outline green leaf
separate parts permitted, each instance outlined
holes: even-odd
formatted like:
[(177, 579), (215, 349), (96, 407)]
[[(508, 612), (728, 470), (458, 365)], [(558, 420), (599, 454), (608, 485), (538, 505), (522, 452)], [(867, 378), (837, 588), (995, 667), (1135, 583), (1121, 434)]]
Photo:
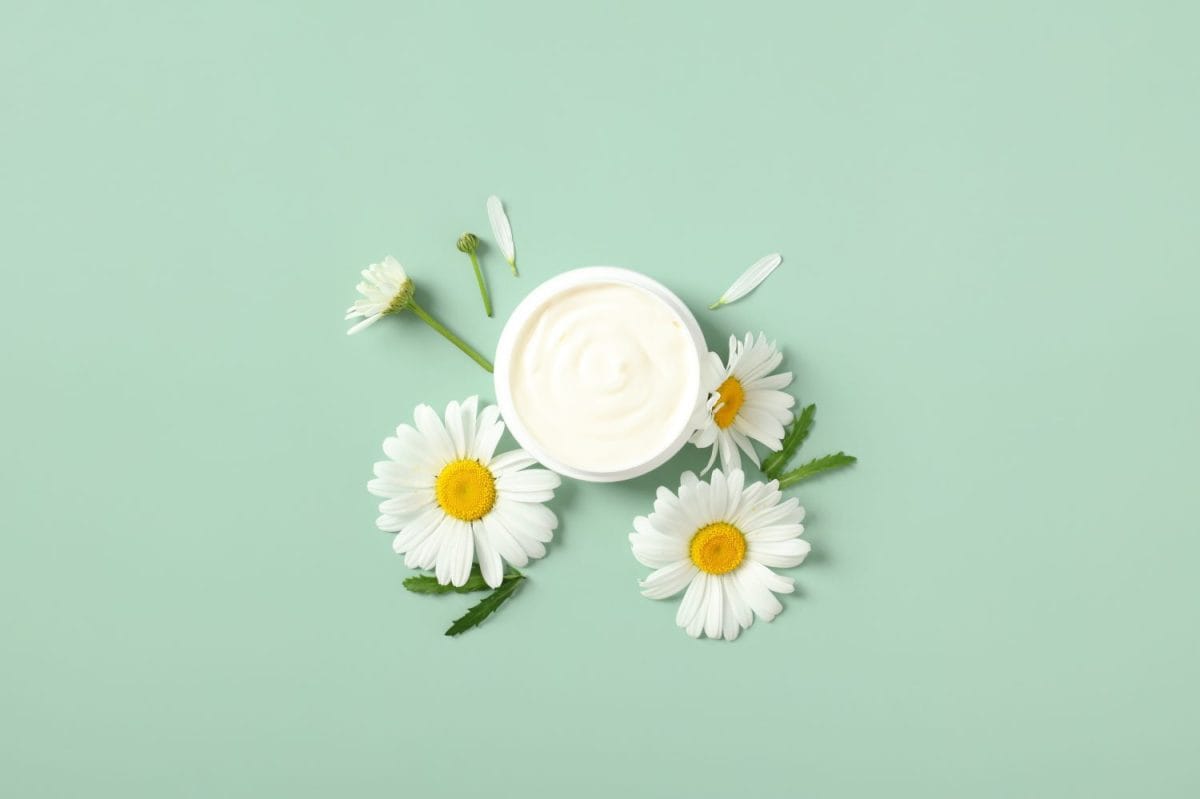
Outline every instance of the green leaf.
[(525, 577), (514, 569), (506, 574), (501, 585), (471, 608), (461, 617), (453, 622), (450, 628), (445, 632), (445, 636), (455, 636), (480, 624), (512, 596)]
[(821, 473), (853, 464), (858, 460), (855, 456), (846, 455), (843, 451), (815, 459), (779, 477), (779, 485), (781, 489), (810, 478)]
[(803, 408), (799, 416), (794, 416), (792, 422), (785, 433), (780, 450), (766, 457), (762, 463), (761, 470), (768, 478), (777, 479), (793, 458), (810, 433), (814, 422), (816, 407), (814, 403)]
[(406, 578), (403, 582), (403, 586), (408, 590), (415, 593), (426, 594), (466, 593), (487, 590), (491, 587), (485, 582), (478, 565), (474, 565), (467, 581), (461, 586), (456, 586), (439, 583), (434, 575), (416, 575)]

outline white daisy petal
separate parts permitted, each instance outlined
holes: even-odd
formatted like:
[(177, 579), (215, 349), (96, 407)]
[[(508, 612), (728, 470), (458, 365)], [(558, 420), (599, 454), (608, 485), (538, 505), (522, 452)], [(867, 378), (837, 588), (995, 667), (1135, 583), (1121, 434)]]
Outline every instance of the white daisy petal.
[(640, 583), (643, 595), (652, 599), (664, 599), (674, 595), (685, 589), (699, 570), (688, 561), (681, 561), (659, 569), (652, 573)]
[(403, 554), (418, 547), (432, 535), (445, 518), (439, 507), (434, 506), (409, 521), (393, 540), (393, 549), (398, 554)]
[(742, 522), (742, 529), (754, 530), (779, 524), (796, 522), (801, 515), (799, 500), (795, 498), (791, 498), (776, 505), (764, 505), (754, 512), (747, 515)]
[(382, 314), (373, 314), (368, 316), (350, 327), (347, 331), (347, 335), (353, 335), (369, 327), (374, 324), (382, 318)]
[(414, 420), (417, 429), (424, 438), (424, 444), (443, 465), (456, 459), (453, 442), (447, 432), (442, 420), (430, 405), (420, 404), (414, 410)]
[(470, 523), (462, 522), (454, 534), (461, 536), (462, 540), (457, 553), (458, 557), (454, 566), (453, 585), (460, 586), (465, 584), (470, 575), (472, 564), (475, 560), (474, 539)]
[(681, 560), (687, 560), (687, 540), (680, 537), (663, 535), (654, 530), (646, 517), (637, 517), (634, 521), (636, 533), (629, 535), (634, 555), (642, 564), (652, 568), (661, 568)]
[(705, 573), (701, 573), (696, 576), (686, 592), (677, 613), (677, 625), (685, 627), (686, 634), (697, 639), (703, 631), (707, 609), (707, 598), (710, 585), (715, 582), (716, 578)]
[(443, 515), (425, 539), (408, 550), (405, 556), (405, 565), (411, 568), (431, 569), (435, 566), (438, 554), (446, 544), (455, 519)]
[(379, 508), (382, 513), (400, 516), (404, 516), (422, 510), (434, 502), (434, 494), (432, 490), (419, 489), (415, 490), (403, 489), (401, 493), (379, 504)]
[(511, 227), (501, 201), (497, 196), (493, 195), (487, 199), (486, 205), (490, 225), (499, 250), (515, 272), (515, 249)]
[(405, 527), (405, 520), (400, 517), (387, 514), (381, 514), (376, 521), (376, 525), (381, 531), (393, 533), (397, 533)]
[(748, 556), (760, 563), (770, 567), (789, 568), (797, 566), (805, 559), (811, 548), (810, 544), (806, 540), (797, 538), (784, 541), (759, 541), (751, 542), (747, 551)]
[(729, 501), (728, 492), (728, 482), (724, 472), (717, 470), (712, 475), (710, 483), (711, 487), (708, 498), (708, 515), (712, 521), (721, 521), (726, 518)]
[(381, 461), (374, 464), (374, 472), (378, 481), (404, 488), (433, 488), (435, 481), (436, 475), (431, 474), (430, 470), (414, 468), (394, 462), (395, 461)]
[(746, 534), (747, 543), (761, 543), (785, 541), (796, 538), (802, 534), (804, 530), (803, 525), (798, 523), (786, 523), (755, 528), (751, 533)]
[(553, 472), (543, 469), (527, 469), (519, 471), (509, 471), (497, 477), (496, 484), (498, 489), (502, 491), (525, 492), (537, 492), (557, 489), (561, 484), (561, 478)]
[(457, 401), (452, 401), (448, 403), (444, 416), (446, 428), (451, 442), (455, 459), (461, 459), (465, 457), (466, 449), (466, 443), (465, 432), (463, 428), (461, 408)]
[(740, 620), (735, 613), (735, 604), (740, 602), (740, 597), (735, 597), (736, 587), (730, 578), (726, 577), (722, 579), (723, 601), (722, 613), (723, 627), (723, 636), (725, 640), (730, 641), (735, 640), (739, 635), (741, 628)]
[(763, 584), (748, 577), (744, 569), (740, 569), (732, 574), (741, 596), (756, 615), (766, 622), (772, 621), (782, 610), (782, 604), (774, 594)]
[(765, 411), (747, 405), (740, 410), (735, 425), (739, 426), (749, 436), (767, 445), (771, 450), (777, 450), (785, 432), (783, 426), (777, 418)]
[(502, 583), (504, 568), (501, 556), (492, 544), (491, 537), (481, 522), (472, 523), (472, 531), (476, 556), (484, 581), (491, 587), (496, 588)]
[(709, 306), (712, 309), (734, 302), (745, 296), (762, 283), (782, 262), (782, 255), (775, 253), (761, 258), (753, 264), (739, 277), (734, 282), (716, 302)]
[(510, 533), (499, 518), (492, 514), (480, 520), (494, 548), (505, 561), (518, 568), (523, 568), (528, 564), (529, 558), (526, 552)]
[(555, 514), (543, 505), (516, 501), (507, 496), (501, 496), (495, 507), (496, 511), (503, 513), (507, 523), (518, 526), (543, 543), (549, 542), (552, 538), (553, 532), (558, 527), (558, 520)]
[(767, 567), (751, 558), (747, 558), (743, 563), (741, 570), (748, 577), (758, 582), (775, 593), (792, 593), (794, 589), (794, 579), (777, 574)]
[(488, 406), (481, 412), (478, 422), (478, 427), (470, 456), (485, 464), (489, 464), (493, 457), (497, 446), (505, 430), (504, 424), (499, 421), (499, 409), (495, 406)]
[(516, 449), (494, 457), (488, 465), (493, 474), (498, 477), (508, 472), (523, 469), (536, 463), (536, 459), (522, 449)]
[[(758, 378), (752, 381), (747, 381), (744, 387), (748, 392), (752, 391), (769, 397), (768, 392), (779, 392), (791, 384), (793, 380), (793, 374), (790, 372), (784, 372)], [(792, 398), (792, 404), (794, 404), (794, 398)]]
[(753, 622), (754, 614), (745, 597), (736, 571), (726, 576), (726, 583), (725, 587), (727, 604), (727, 611), (731, 612), (738, 626), (743, 629), (749, 628)]
[(478, 396), (472, 396), (460, 404), (460, 416), (464, 442), (462, 458), (478, 458), (473, 451), (477, 425), (479, 421)]
[(531, 559), (538, 559), (544, 556), (546, 552), (544, 544), (553, 534), (543, 528), (524, 524), (522, 518), (511, 513), (512, 506), (499, 501), (488, 518), (495, 517), (503, 526)]
[(709, 639), (721, 637), (723, 629), (723, 611), (724, 607), (723, 592), (723, 578), (710, 575), (708, 590), (705, 599), (707, 607), (705, 613), (704, 633)]

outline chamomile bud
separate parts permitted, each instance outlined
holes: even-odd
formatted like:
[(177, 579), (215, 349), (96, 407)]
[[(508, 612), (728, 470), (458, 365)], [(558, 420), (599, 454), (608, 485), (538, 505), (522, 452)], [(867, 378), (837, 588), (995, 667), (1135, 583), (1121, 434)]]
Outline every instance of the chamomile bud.
[(476, 254), (479, 243), (478, 237), (474, 233), (466, 232), (459, 237), (456, 245), (458, 250), (468, 255), (472, 264), (486, 314), (489, 318), (493, 315), (492, 306), (479, 261)]

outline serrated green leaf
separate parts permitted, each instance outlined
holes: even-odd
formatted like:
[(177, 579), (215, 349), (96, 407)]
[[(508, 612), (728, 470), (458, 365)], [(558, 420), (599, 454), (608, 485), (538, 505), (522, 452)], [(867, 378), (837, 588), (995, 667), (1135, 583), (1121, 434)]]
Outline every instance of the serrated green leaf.
[(485, 581), (479, 569), (478, 565), (474, 565), (467, 581), (461, 586), (456, 586), (439, 583), (434, 575), (416, 575), (406, 578), (403, 582), (403, 586), (408, 590), (415, 593), (426, 594), (466, 593), (486, 590), (490, 588)]
[(470, 609), (461, 617), (453, 622), (450, 628), (445, 632), (445, 636), (456, 636), (480, 624), (510, 598), (526, 577), (514, 569), (505, 575), (502, 584)]
[(781, 489), (790, 486), (824, 472), (831, 470), (848, 466), (856, 462), (857, 458), (841, 452), (815, 459), (779, 477), (779, 485)]
[(793, 458), (810, 433), (814, 422), (816, 407), (814, 403), (803, 408), (799, 416), (794, 416), (785, 433), (780, 450), (771, 454), (764, 459), (761, 466), (762, 471), (769, 479), (777, 479)]

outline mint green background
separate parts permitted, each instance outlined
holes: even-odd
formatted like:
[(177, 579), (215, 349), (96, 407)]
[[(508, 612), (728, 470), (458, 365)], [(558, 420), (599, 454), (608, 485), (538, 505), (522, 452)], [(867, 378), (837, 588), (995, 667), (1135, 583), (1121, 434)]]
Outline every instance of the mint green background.
[[(1197, 346), (1200, 15), (1188, 4), (1023, 3), (990, 10), (965, 4), (577, 4), (503, 3), (5, 4), (0, 12), (0, 234), (3, 435), (0, 587), (0, 793), (11, 797), (326, 796), (835, 797), (1197, 796), (1198, 621)], [(645, 270), (701, 309), (748, 263), (775, 249), (787, 259), (764, 291), (701, 320), (714, 348), (730, 333), (762, 328), (786, 346), (798, 396), (821, 406), (809, 454), (843, 448), (862, 457), (857, 469), (801, 487), (814, 549), (780, 618), (731, 644), (690, 640), (673, 626), (674, 603), (642, 599), (625, 535), (656, 484), (703, 460), (693, 449), (646, 482), (563, 487), (561, 535), (516, 600), (485, 627), (452, 641), (440, 633), (473, 599), (411, 597), (364, 487), (382, 440), (417, 404), (493, 393), (485, 375), (409, 317), (347, 339), (341, 317), (360, 268), (390, 252), (410, 268), (429, 307), (490, 351), (506, 314), (539, 281), (575, 265), (612, 264)], [(514, 281), (494, 250), (484, 257), (499, 316), (483, 319), (467, 262), (452, 246), (464, 228), (487, 234), (484, 198), (495, 191), (508, 201), (524, 274)]]

